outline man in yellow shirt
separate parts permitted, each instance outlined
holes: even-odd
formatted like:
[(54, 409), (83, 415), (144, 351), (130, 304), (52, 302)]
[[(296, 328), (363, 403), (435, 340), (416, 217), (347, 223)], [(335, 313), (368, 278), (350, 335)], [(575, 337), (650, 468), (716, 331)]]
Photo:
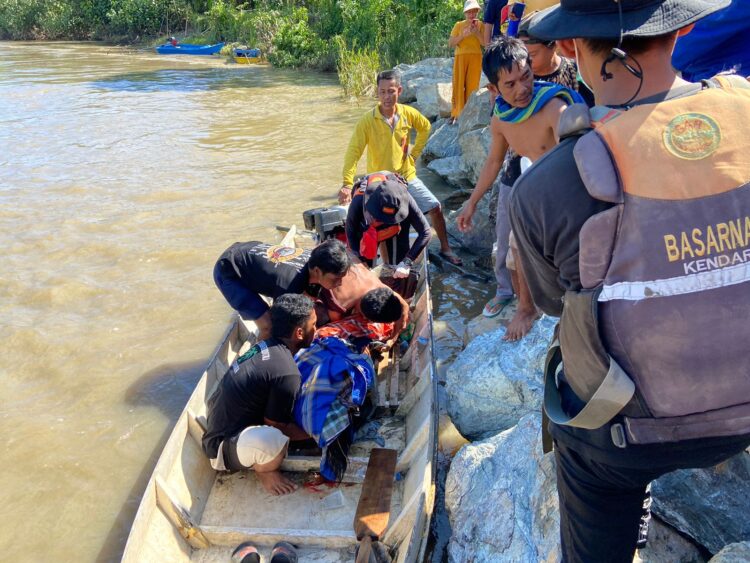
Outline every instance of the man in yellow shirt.
[[(378, 105), (364, 114), (357, 124), (346, 153), (343, 169), (343, 185), (339, 192), (339, 202), (344, 205), (351, 200), (352, 190), (357, 164), (367, 147), (367, 174), (385, 169), (400, 174), (407, 182), (408, 192), (413, 197), (421, 211), (430, 218), (440, 244), (440, 255), (452, 264), (461, 265), (461, 259), (452, 252), (448, 241), (444, 217), (438, 200), (417, 176), (415, 164), (427, 141), (431, 126), (429, 120), (413, 107), (398, 104), (398, 98), (402, 90), (399, 74), (393, 70), (380, 72), (377, 78)], [(410, 150), (409, 141), (412, 128), (417, 134), (415, 142)]]

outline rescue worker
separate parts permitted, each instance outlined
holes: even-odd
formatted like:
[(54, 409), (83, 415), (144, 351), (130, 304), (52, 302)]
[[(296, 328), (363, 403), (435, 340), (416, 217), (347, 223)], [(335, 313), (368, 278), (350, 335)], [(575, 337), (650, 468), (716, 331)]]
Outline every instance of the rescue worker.
[(750, 299), (747, 275), (733, 276), (750, 239), (740, 233), (720, 241), (715, 234), (750, 219), (746, 123), (750, 122), (750, 94), (743, 79), (717, 79), (711, 84), (691, 84), (678, 77), (670, 62), (675, 42), (701, 18), (728, 5), (730, 0), (564, 0), (532, 21), (529, 33), (544, 40), (557, 40), (563, 55), (576, 57), (580, 73), (602, 108), (591, 113), (582, 105), (573, 105), (562, 114), (558, 131), (562, 141), (515, 183), (510, 200), (510, 217), (534, 303), (547, 314), (561, 317), (558, 345), (552, 347), (546, 372), (545, 407), (555, 448), (563, 561), (632, 562), (647, 483), (675, 469), (710, 466), (744, 450), (750, 443), (750, 361), (746, 353)]

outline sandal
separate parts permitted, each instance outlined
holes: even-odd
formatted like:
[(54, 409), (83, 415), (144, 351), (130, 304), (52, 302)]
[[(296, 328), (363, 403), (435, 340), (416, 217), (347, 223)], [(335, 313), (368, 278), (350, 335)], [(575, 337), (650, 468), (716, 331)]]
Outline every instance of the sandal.
[(463, 262), (461, 258), (453, 253), (449, 254), (441, 251), (437, 254), (442, 258), (452, 265), (457, 266), (462, 266)]
[(234, 563), (260, 563), (261, 559), (256, 546), (251, 542), (248, 541), (240, 544), (236, 547), (231, 556), (231, 561)]
[(270, 563), (297, 563), (298, 557), (295, 546), (288, 542), (284, 541), (280, 541), (273, 546)]
[(496, 296), (491, 299), (485, 306), (482, 313), (484, 317), (492, 318), (500, 314), (503, 309), (512, 301), (512, 297), (500, 297), (496, 295)]

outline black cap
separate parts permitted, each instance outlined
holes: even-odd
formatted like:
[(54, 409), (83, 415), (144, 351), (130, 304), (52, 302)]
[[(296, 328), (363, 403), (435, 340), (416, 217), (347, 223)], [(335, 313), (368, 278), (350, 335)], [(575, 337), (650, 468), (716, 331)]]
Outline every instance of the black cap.
[(409, 214), (409, 209), (408, 192), (406, 186), (394, 178), (389, 178), (374, 186), (370, 185), (367, 189), (368, 193), (368, 197), (366, 205), (366, 211), (376, 220), (386, 224), (397, 224), (402, 222)]

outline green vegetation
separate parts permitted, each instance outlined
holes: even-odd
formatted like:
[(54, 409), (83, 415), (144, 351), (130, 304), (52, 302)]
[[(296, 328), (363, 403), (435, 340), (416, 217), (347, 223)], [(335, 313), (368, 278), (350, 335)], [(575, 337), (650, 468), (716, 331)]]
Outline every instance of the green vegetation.
[(411, 63), (426, 57), (448, 55), (447, 40), (452, 25), (462, 17), (461, 0), (247, 0), (67, 0), (0, 0), (0, 39), (97, 39), (133, 42), (173, 35), (184, 42), (209, 43), (224, 40), (259, 48), (274, 66), (338, 71), (344, 91), (349, 95), (370, 94), (376, 71), (400, 63)]

